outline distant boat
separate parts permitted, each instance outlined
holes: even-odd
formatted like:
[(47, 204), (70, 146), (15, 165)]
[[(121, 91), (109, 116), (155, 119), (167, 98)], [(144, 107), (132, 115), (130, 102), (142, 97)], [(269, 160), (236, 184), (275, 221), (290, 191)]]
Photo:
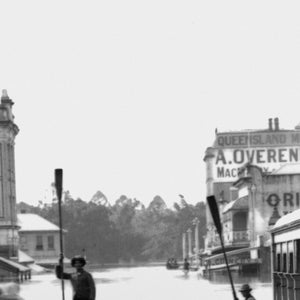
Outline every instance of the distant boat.
[(176, 260), (172, 259), (168, 259), (167, 263), (166, 264), (166, 268), (169, 270), (175, 270), (179, 268), (179, 265)]
[(166, 268), (170, 270), (174, 270), (179, 268), (179, 265), (178, 264), (175, 264), (171, 265), (166, 265)]

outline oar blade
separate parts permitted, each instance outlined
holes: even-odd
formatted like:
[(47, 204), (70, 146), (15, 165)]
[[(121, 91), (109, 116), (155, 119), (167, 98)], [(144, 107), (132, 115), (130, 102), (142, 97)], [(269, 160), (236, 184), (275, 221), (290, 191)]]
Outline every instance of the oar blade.
[(61, 201), (62, 193), (62, 188), (63, 182), (62, 184), (63, 178), (63, 170), (61, 169), (55, 169), (55, 184), (56, 192), (58, 200), (59, 201)]
[(220, 219), (219, 211), (218, 206), (216, 202), (215, 196), (213, 195), (207, 197), (207, 200), (214, 223), (219, 234), (221, 234), (222, 230), (222, 227)]

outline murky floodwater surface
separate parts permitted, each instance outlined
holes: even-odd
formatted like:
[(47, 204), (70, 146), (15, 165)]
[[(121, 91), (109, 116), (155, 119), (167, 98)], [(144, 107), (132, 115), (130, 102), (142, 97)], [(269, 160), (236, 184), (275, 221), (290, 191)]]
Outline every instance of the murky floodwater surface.
[[(109, 269), (95, 270), (91, 272), (96, 282), (97, 296), (97, 300), (164, 300), (170, 299), (175, 300), (194, 300), (206, 299), (213, 300), (233, 300), (231, 288), (228, 283), (217, 283), (208, 281), (198, 276), (197, 272), (190, 272), (189, 276), (184, 276), (182, 270), (167, 270), (164, 266), (158, 267), (113, 268)], [(34, 275), (30, 281), (21, 284), (21, 290), (20, 295), (26, 300), (38, 300), (45, 299), (57, 300), (62, 299), (61, 286), (60, 280), (56, 279), (54, 274), (49, 273), (44, 275)], [(257, 299), (272, 300), (272, 289), (270, 283), (250, 282), (253, 289), (253, 294)], [(65, 280), (65, 300), (72, 300), (71, 284)], [(243, 299), (238, 291), (241, 284), (239, 283), (235, 285), (239, 299)]]

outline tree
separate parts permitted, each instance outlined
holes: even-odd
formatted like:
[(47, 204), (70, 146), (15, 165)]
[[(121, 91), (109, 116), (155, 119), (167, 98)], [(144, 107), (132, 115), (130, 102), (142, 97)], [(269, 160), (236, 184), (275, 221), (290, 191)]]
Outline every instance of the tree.
[(115, 226), (118, 232), (118, 242), (119, 256), (120, 260), (130, 261), (137, 259), (141, 259), (140, 255), (141, 253), (141, 248), (144, 242), (142, 234), (136, 232), (133, 227), (133, 221), (135, 217), (137, 209), (142, 209), (143, 207), (140, 202), (136, 199), (131, 199), (124, 195), (122, 195), (115, 203), (112, 209), (111, 219)]
[[(192, 226), (192, 221), (196, 216), (199, 220), (199, 231), (200, 249), (205, 244), (202, 237), (206, 234), (205, 203), (201, 202), (191, 206), (182, 196), (179, 203), (174, 203), (174, 209), (167, 208), (164, 200), (157, 194), (146, 209), (137, 199), (121, 195), (113, 206), (107, 205), (108, 201), (102, 192), (97, 191), (91, 201), (87, 202), (79, 198), (74, 199), (68, 190), (64, 194), (62, 206), (63, 226), (67, 231), (65, 238), (65, 256), (70, 257), (76, 254), (86, 254), (91, 263), (102, 263), (124, 261), (142, 261), (165, 260), (170, 257), (181, 257), (182, 245), (182, 233)], [(56, 200), (51, 203), (34, 206), (23, 203), (17, 204), (18, 211), (25, 210), (30, 213), (35, 213), (59, 226), (58, 213), (58, 204)]]

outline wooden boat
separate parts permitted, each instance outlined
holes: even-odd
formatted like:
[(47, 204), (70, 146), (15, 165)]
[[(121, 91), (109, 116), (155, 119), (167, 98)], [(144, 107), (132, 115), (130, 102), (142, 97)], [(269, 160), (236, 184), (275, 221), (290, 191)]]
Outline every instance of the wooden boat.
[(166, 267), (168, 270), (174, 270), (179, 269), (179, 264), (167, 264)]
[(167, 263), (166, 264), (166, 268), (169, 270), (175, 270), (179, 268), (179, 264), (177, 263), (176, 259), (168, 259)]

